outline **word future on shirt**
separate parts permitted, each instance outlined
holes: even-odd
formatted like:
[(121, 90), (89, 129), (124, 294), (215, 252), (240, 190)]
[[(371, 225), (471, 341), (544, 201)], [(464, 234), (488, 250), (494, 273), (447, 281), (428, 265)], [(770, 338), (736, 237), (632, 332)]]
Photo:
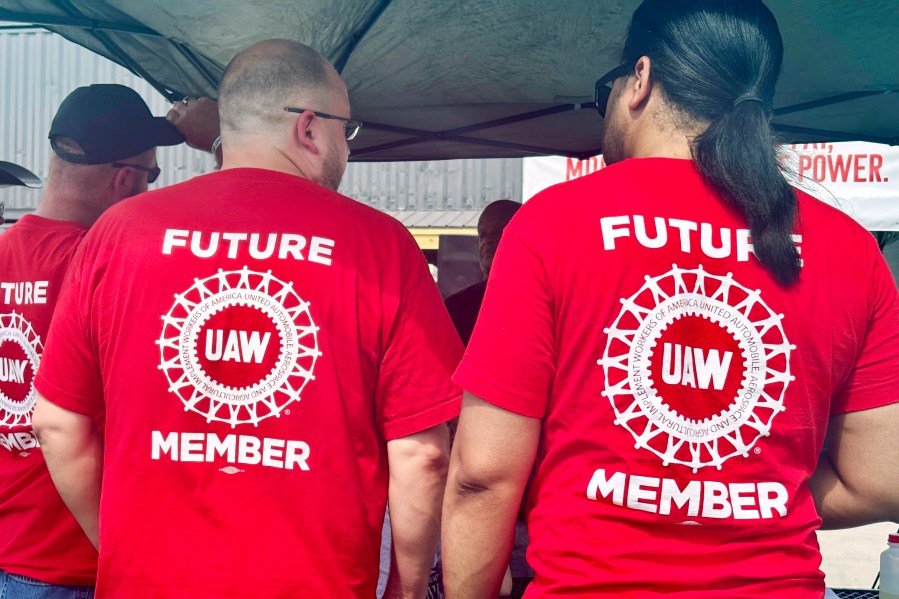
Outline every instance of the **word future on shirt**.
[(332, 252), (335, 245), (335, 240), (315, 236), (308, 238), (304, 235), (284, 233), (272, 233), (268, 234), (228, 232), (224, 233), (167, 229), (163, 240), (162, 253), (169, 256), (178, 248), (184, 248), (198, 258), (210, 258), (216, 256), (236, 259), (240, 251), (247, 251), (252, 259), (264, 260), (269, 258), (303, 260), (330, 266), (332, 262)]
[[(672, 242), (678, 243), (681, 252), (688, 253), (698, 251), (711, 258), (721, 259), (735, 256), (737, 261), (742, 262), (748, 261), (754, 250), (748, 229), (733, 229), (715, 226), (709, 223), (701, 223), (673, 218), (654, 217), (652, 225), (648, 225), (645, 218), (640, 215), (603, 217), (600, 222), (604, 250), (617, 250), (616, 239), (633, 238), (642, 246), (649, 249), (660, 249)], [(797, 251), (801, 253), (800, 244), (802, 240), (801, 235), (793, 235), (792, 239), (797, 246)]]
[(27, 281), (25, 282), (0, 282), (0, 298), (3, 304), (10, 305), (14, 304), (19, 305), (42, 304), (47, 304), (47, 299), (48, 281)]

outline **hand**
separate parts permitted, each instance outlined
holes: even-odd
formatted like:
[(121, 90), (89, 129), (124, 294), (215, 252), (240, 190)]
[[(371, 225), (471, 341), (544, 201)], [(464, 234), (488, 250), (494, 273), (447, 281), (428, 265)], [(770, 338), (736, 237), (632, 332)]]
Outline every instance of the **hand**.
[(181, 101), (175, 103), (166, 115), (167, 120), (173, 125), (184, 135), (189, 146), (203, 151), (210, 152), (213, 143), (220, 134), (220, 125), (217, 101), (204, 97), (196, 98), (186, 97)]

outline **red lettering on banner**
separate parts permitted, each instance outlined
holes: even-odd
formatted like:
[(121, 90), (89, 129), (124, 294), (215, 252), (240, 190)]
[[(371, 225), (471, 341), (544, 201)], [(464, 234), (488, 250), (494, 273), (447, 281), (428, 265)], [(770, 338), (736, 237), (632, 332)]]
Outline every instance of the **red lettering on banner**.
[(870, 154), (870, 163), (871, 181), (875, 181), (880, 182), (884, 181), (880, 173), (880, 168), (883, 164), (883, 156), (878, 154)]
[(882, 176), (881, 171), (884, 161), (882, 154), (799, 154), (797, 174), (800, 182), (806, 179), (812, 179), (819, 183), (827, 182), (842, 183), (854, 182), (859, 183), (876, 183), (887, 182), (888, 178)]
[(576, 178), (591, 174), (605, 167), (606, 165), (602, 157), (591, 157), (585, 160), (576, 160), (570, 157), (566, 159), (566, 170), (565, 181), (569, 181)]
[(829, 152), (833, 150), (833, 145), (825, 143), (807, 143), (803, 144), (791, 144), (791, 150), (812, 151), (825, 151)]
[(811, 166), (812, 157), (809, 155), (803, 154), (798, 156), (798, 177), (799, 181), (804, 181), (806, 172), (810, 170)]
[(850, 161), (846, 156), (837, 156), (835, 161), (835, 167), (831, 171), (833, 180), (845, 182), (848, 177)]
[(862, 160), (867, 158), (867, 155), (855, 155), (854, 176), (854, 182), (863, 182), (867, 181), (864, 174), (867, 165), (863, 164)]

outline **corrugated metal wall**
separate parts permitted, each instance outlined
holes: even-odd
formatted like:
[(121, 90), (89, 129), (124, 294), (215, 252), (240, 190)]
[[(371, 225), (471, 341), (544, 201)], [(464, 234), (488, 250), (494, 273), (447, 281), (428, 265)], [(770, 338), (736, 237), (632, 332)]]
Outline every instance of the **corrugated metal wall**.
[[(51, 120), (61, 100), (76, 87), (93, 83), (119, 83), (133, 88), (144, 97), (154, 115), (164, 115), (170, 105), (148, 83), (118, 65), (40, 28), (2, 27), (0, 31), (0, 159), (15, 162), (46, 178), (50, 151), (47, 137)], [(340, 191), (360, 201), (385, 211), (407, 211), (479, 210), (493, 200), (507, 198), (521, 201), (522, 164), (520, 159), (465, 160), (397, 163), (350, 163)], [(157, 185), (169, 185), (212, 170), (214, 165), (211, 155), (182, 146), (159, 149), (158, 160), (163, 170)], [(17, 187), (0, 189), (0, 201), (5, 201), (7, 218), (13, 219), (36, 206), (42, 192)]]
[(340, 190), (347, 195), (385, 211), (410, 211), (479, 210), (492, 201), (505, 198), (521, 201), (522, 175), (522, 163), (520, 159), (471, 160), (371, 163), (350, 163)]

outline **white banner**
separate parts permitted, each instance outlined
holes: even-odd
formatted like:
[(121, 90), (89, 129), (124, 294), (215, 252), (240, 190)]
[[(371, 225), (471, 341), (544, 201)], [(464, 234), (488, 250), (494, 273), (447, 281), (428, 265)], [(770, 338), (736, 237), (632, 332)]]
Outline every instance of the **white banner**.
[[(837, 207), (851, 216), (866, 228), (873, 231), (899, 231), (899, 148), (863, 142), (843, 142), (845, 143), (800, 144), (783, 147), (783, 155), (791, 180), (797, 185), (819, 199)], [(590, 174), (605, 166), (601, 156), (583, 160), (555, 156), (524, 159), (523, 174), (523, 200), (527, 200), (540, 191), (552, 185)]]

